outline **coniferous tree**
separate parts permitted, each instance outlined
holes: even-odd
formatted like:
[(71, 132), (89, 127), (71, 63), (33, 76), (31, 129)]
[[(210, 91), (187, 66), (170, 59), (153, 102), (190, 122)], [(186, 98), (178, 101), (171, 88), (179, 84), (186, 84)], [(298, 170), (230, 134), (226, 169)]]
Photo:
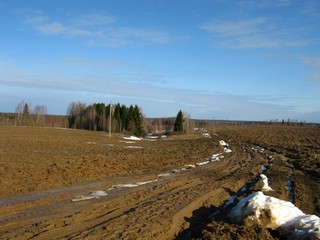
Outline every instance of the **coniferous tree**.
[[(132, 105), (128, 108), (124, 105), (116, 104), (118, 105), (106, 105), (103, 103), (95, 103), (86, 107), (85, 104), (72, 102), (69, 105), (67, 113), (68, 114), (69, 126), (71, 128), (82, 128), (90, 130), (109, 130), (107, 123), (110, 119), (112, 122), (112, 131), (121, 132), (125, 129), (129, 131), (138, 136), (142, 136), (144, 134), (143, 121), (143, 117), (141, 112), (138, 106), (133, 107)], [(22, 116), (23, 114), (23, 110), (18, 109)], [(110, 117), (110, 107), (113, 112)], [(18, 114), (18, 123), (21, 116)], [(23, 109), (23, 105), (21, 103), (21, 109)]]
[(141, 112), (138, 107), (139, 106), (135, 105), (134, 110), (134, 116), (135, 128), (135, 132), (134, 132), (136, 136), (141, 137), (144, 133), (143, 122), (143, 118)]
[(183, 129), (183, 114), (181, 110), (180, 110), (177, 115), (174, 125), (174, 131), (182, 131)]
[(119, 103), (116, 105), (115, 106), (114, 113), (114, 117), (116, 126), (115, 130), (118, 132), (121, 132), (122, 130), (122, 126), (121, 111), (121, 107)]
[(99, 104), (94, 104), (96, 114), (95, 117), (94, 121), (95, 123), (95, 127), (93, 127), (97, 130), (105, 130), (105, 114), (106, 108), (104, 103), (97, 103)]
[(128, 111), (127, 107), (124, 105), (122, 105), (120, 110), (121, 122), (121, 133), (126, 127), (126, 123), (127, 119)]
[(29, 120), (29, 116), (30, 112), (29, 111), (29, 107), (27, 103), (26, 102), (23, 109), (22, 120), (22, 125), (28, 125)]
[(135, 128), (135, 111), (133, 106), (131, 104), (130, 107), (129, 107), (125, 123), (125, 129), (133, 133), (134, 133), (136, 129)]

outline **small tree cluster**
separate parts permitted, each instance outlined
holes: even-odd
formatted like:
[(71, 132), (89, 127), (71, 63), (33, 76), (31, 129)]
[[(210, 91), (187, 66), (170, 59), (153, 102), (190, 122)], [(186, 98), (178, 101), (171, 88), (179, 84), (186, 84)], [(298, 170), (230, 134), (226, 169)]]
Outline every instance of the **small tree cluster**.
[(33, 112), (31, 109), (31, 104), (26, 103), (25, 101), (21, 101), (16, 107), (15, 112), (16, 114), (16, 118), (15, 125), (20, 126), (41, 126), (43, 125), (45, 121), (45, 117), (47, 114), (47, 107), (44, 105), (37, 105), (35, 106)]
[(95, 103), (91, 105), (87, 106), (83, 103), (79, 102), (73, 102), (69, 104), (67, 112), (68, 117), (69, 127), (72, 128), (103, 131), (109, 131), (109, 123), (111, 123), (111, 132), (122, 132), (124, 129), (131, 132), (138, 136), (142, 136), (144, 134), (143, 121), (143, 116), (140, 109), (137, 105), (133, 106), (131, 105), (129, 108), (124, 105), (117, 104), (113, 105), (113, 104), (106, 105), (103, 103)]

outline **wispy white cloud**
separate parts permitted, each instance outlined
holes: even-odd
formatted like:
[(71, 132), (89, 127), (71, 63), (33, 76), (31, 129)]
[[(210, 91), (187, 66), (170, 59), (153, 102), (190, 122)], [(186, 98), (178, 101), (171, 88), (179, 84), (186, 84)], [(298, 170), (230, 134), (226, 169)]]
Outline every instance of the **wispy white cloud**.
[(69, 26), (60, 22), (56, 21), (50, 21), (50, 20), (47, 16), (38, 13), (36, 16), (28, 17), (24, 22), (31, 27), (40, 34), (49, 36), (56, 35), (63, 35), (71, 37), (82, 36), (89, 36), (93, 34), (90, 30), (87, 30), (79, 27), (73, 26)]
[(155, 44), (164, 44), (169, 43), (174, 41), (174, 37), (173, 37), (167, 33), (155, 30), (134, 28), (120, 27), (112, 27), (100, 31), (95, 34), (85, 42), (89, 45), (109, 47), (114, 47), (133, 46), (137, 46)]
[(311, 0), (307, 1), (303, 1), (302, 3), (301, 10), (305, 17), (311, 18), (315, 20), (315, 21), (319, 19), (320, 18), (319, 14), (320, 6), (320, 2), (317, 0)]
[(301, 62), (307, 66), (315, 69), (320, 70), (320, 57), (309, 57), (305, 56), (300, 58)]
[(177, 39), (168, 33), (153, 29), (135, 28), (118, 26), (116, 23), (117, 18), (112, 16), (100, 14), (83, 15), (83, 16), (64, 21), (58, 21), (52, 20), (44, 14), (39, 12), (34, 15), (25, 19), (24, 23), (33, 28), (37, 32), (42, 35), (53, 36), (79, 37), (83, 37), (87, 45), (101, 46), (106, 47), (121, 47), (131, 45), (138, 46), (152, 44), (164, 44), (172, 42)]
[(235, 3), (244, 7), (257, 8), (261, 8), (278, 7), (287, 7), (292, 5), (295, 1), (296, 0), (262, 0), (258, 1), (254, 0), (243, 0), (239, 1), (234, 2), (233, 0), (233, 3)]
[(72, 68), (72, 67), (91, 68), (97, 70), (102, 69), (117, 68), (122, 67), (126, 67), (127, 65), (127, 63), (123, 61), (110, 60), (102, 59), (104, 60), (97, 59), (93, 60), (89, 60), (84, 58), (76, 57), (65, 57), (62, 62), (65, 65)]
[(257, 18), (237, 21), (232, 21), (214, 20), (210, 22), (204, 24), (200, 26), (200, 28), (208, 31), (214, 33), (225, 36), (240, 36), (252, 34), (261, 32), (261, 26), (265, 25), (267, 23), (267, 19), (266, 18), (260, 17), (261, 18)]
[(117, 18), (113, 16), (102, 14), (89, 14), (85, 15), (82, 15), (81, 17), (73, 19), (71, 21), (72, 24), (81, 27), (87, 27), (104, 26), (115, 23), (117, 20)]
[(304, 56), (305, 57), (300, 57), (300, 59), (301, 63), (305, 65), (308, 68), (312, 70), (312, 74), (307, 77), (307, 81), (308, 80), (316, 82), (320, 82), (320, 57), (316, 57)]
[(272, 19), (264, 17), (256, 17), (258, 18), (227, 20), (215, 20), (202, 24), (200, 28), (207, 31), (212, 34), (213, 34), (215, 43), (218, 43), (220, 46), (232, 48), (241, 48), (245, 49), (250, 48), (266, 48), (271, 49), (271, 48), (294, 47), (301, 47), (307, 45), (309, 41), (308, 39), (300, 39), (296, 38), (294, 33), (297, 33), (297, 29), (284, 28), (277, 25), (276, 19)]

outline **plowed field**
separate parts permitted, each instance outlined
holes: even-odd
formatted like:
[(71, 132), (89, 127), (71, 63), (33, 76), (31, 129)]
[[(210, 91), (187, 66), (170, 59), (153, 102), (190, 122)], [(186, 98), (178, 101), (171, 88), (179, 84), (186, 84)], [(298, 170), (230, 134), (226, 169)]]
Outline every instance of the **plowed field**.
[[(306, 213), (320, 215), (320, 159), (320, 128), (312, 127), (265, 126), (238, 127), (216, 128), (216, 134), (211, 133), (212, 138), (206, 138), (201, 134), (174, 136), (161, 139), (144, 139), (137, 141), (126, 139), (121, 135), (115, 135), (109, 140), (107, 133), (76, 130), (42, 128), (0, 127), (0, 239), (282, 239), (278, 233), (259, 226), (252, 226), (233, 224), (224, 216), (233, 204), (226, 204), (230, 198), (241, 198), (259, 189), (258, 176), (262, 171), (269, 179), (269, 185), (275, 190), (271, 195), (284, 200), (289, 200)], [(228, 154), (218, 142), (224, 140), (232, 151)]]

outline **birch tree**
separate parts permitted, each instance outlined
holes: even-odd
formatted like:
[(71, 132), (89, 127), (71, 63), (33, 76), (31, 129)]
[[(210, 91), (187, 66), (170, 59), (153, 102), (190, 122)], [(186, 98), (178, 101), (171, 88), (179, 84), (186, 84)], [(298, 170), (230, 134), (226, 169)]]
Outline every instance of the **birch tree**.
[(35, 116), (36, 126), (41, 125), (43, 125), (45, 121), (45, 116), (47, 113), (47, 107), (44, 105), (36, 105), (34, 108), (33, 112)]

